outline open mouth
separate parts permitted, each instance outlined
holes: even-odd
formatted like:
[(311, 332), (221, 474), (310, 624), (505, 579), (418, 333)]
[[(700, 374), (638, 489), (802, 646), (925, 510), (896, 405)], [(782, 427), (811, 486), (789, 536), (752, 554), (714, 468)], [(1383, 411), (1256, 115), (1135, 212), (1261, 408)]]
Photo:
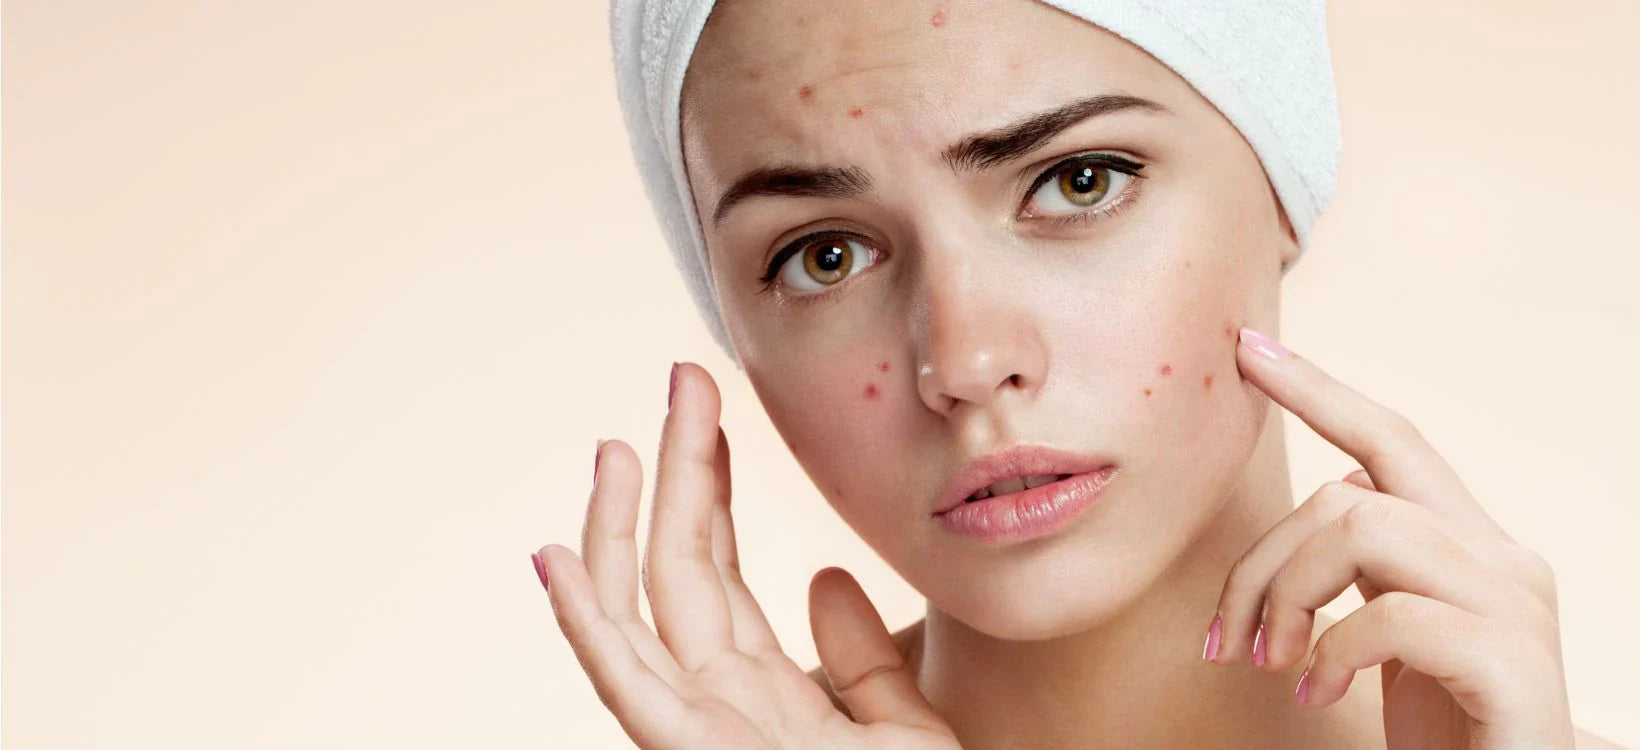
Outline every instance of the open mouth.
[(1068, 478), (1072, 474), (1044, 474), (1040, 475), (1017, 476), (1002, 480), (979, 490), (965, 499), (966, 503), (976, 502), (988, 498), (1012, 493), (1048, 484)]

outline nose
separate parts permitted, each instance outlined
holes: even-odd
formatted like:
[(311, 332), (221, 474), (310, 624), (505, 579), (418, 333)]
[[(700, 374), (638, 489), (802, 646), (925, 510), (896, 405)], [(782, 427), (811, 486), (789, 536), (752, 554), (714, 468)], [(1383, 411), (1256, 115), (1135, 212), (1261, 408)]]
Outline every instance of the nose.
[(921, 305), (917, 386), (919, 395), (928, 408), (949, 418), (965, 407), (986, 408), (1002, 399), (1028, 399), (1041, 389), (1047, 369), (1047, 356), (1035, 312), (1022, 300), (1010, 276), (975, 260), (949, 253), (939, 254), (939, 268), (923, 268), (920, 277)]

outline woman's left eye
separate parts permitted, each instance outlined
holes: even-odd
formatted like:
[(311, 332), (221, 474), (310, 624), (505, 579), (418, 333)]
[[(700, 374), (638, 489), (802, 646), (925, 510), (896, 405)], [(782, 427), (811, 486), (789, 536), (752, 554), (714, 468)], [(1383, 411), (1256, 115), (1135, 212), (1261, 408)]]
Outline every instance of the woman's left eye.
[(1137, 172), (1143, 165), (1122, 160), (1122, 165), (1112, 163), (1110, 157), (1077, 157), (1060, 163), (1042, 174), (1037, 180), (1027, 201), (1024, 211), (1025, 218), (1046, 217), (1061, 217), (1098, 212), (1097, 206), (1112, 203), (1108, 198), (1122, 195), (1130, 181), (1138, 177)]

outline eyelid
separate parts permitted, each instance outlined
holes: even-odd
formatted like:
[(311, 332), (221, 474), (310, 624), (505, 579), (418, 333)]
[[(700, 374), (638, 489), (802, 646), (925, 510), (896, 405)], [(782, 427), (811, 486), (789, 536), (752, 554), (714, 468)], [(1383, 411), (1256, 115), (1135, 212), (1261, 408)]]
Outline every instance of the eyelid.
[(1138, 182), (1148, 178), (1139, 172), (1147, 165), (1108, 152), (1095, 150), (1073, 154), (1058, 160), (1038, 173), (1026, 189), (1020, 203), (1019, 211), (1025, 211), (1038, 190), (1051, 179), (1067, 167), (1083, 163), (1094, 163), (1101, 167), (1126, 174), (1130, 177), (1128, 186), (1103, 208), (1091, 207), (1085, 211), (1058, 216), (1028, 216), (1024, 218), (1061, 222), (1079, 220), (1110, 210), (1129, 201), (1128, 194), (1138, 190)]

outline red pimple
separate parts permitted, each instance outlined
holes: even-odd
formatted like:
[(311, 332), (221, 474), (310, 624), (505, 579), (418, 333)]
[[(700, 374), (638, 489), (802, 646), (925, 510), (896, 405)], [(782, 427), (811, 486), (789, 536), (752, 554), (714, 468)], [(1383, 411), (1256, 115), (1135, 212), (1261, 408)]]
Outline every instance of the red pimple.
[(868, 383), (865, 388), (864, 394), (867, 399), (873, 399), (877, 397), (879, 391), (875, 383)]
[(812, 96), (814, 89), (812, 85), (803, 85), (798, 90), (797, 95), (799, 99), (807, 100)]
[(879, 370), (885, 372), (889, 371), (890, 367), (889, 361), (885, 360), (878, 363), (877, 366)]
[(1159, 371), (1161, 375), (1166, 376), (1171, 374), (1172, 370), (1170, 364), (1165, 363), (1160, 366)]
[(1208, 374), (1204, 376), (1204, 388), (1211, 388), (1213, 381), (1213, 374)]
[(848, 116), (857, 119), (863, 116), (863, 108), (855, 107), (848, 110)]
[(940, 28), (946, 23), (946, 11), (943, 9), (937, 9), (932, 16), (930, 23), (933, 28)]

